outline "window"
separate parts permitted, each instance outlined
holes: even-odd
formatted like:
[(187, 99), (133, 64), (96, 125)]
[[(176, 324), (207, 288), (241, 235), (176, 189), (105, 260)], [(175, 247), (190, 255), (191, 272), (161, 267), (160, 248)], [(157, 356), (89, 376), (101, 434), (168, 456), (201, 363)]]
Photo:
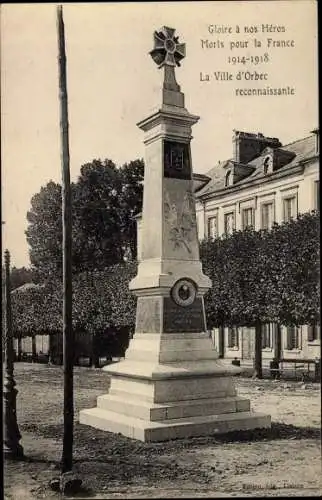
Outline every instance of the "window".
[(228, 348), (238, 348), (239, 346), (239, 332), (238, 327), (229, 327), (228, 330)]
[(284, 222), (288, 222), (292, 218), (296, 217), (297, 213), (296, 212), (296, 198), (297, 197), (293, 196), (292, 197), (284, 198), (283, 203), (283, 218)]
[(286, 347), (288, 350), (297, 349), (301, 349), (301, 347), (300, 328), (295, 326), (289, 326), (291, 327), (287, 327), (287, 343)]
[(266, 203), (262, 204), (261, 209), (261, 228), (264, 229), (269, 230), (271, 229), (274, 222), (274, 207), (272, 202), (268, 203)]
[(320, 325), (316, 324), (312, 325), (308, 325), (308, 341), (310, 342), (315, 341), (320, 339)]
[(226, 187), (232, 185), (233, 183), (233, 175), (231, 170), (230, 170), (226, 173), (225, 180), (225, 185)]
[(218, 218), (217, 216), (213, 216), (213, 217), (208, 218), (208, 237), (213, 239), (217, 237), (218, 235)]
[(224, 230), (225, 234), (232, 234), (233, 230), (234, 230), (235, 222), (234, 212), (230, 212), (232, 213), (226, 213), (224, 216)]
[(273, 334), (273, 325), (271, 324), (263, 324), (262, 327), (262, 347), (263, 349), (267, 348), (271, 348), (273, 343), (273, 338), (272, 340)]
[(313, 132), (315, 135), (315, 150), (316, 154), (319, 154), (319, 129), (315, 129)]
[(318, 210), (319, 210), (320, 202), (319, 184), (319, 180), (318, 180), (314, 182), (314, 208)]
[(272, 171), (273, 163), (273, 159), (272, 155), (269, 155), (265, 157), (264, 162), (264, 174), (271, 173)]
[(250, 207), (250, 208), (243, 209), (242, 214), (242, 229), (245, 229), (249, 227), (254, 227), (254, 209)]

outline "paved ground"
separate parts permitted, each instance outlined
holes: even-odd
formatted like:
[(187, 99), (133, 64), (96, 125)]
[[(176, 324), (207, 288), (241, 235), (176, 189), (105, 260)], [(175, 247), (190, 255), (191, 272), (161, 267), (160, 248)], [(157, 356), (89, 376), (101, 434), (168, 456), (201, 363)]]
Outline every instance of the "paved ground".
[[(75, 472), (82, 478), (85, 490), (78, 498), (188, 498), (246, 496), (319, 496), (322, 492), (320, 477), (321, 471), (320, 422), (320, 385), (268, 380), (258, 381), (247, 378), (235, 378), (239, 394), (250, 399), (255, 410), (271, 414), (273, 424), (271, 430), (236, 433), (220, 437), (209, 437), (172, 441), (165, 443), (143, 443), (81, 425), (77, 422), (79, 409), (96, 406), (96, 397), (108, 391), (108, 376), (100, 370), (77, 367), (75, 371), (75, 417), (74, 460)], [(49, 480), (58, 474), (62, 445), (62, 368), (17, 362), (15, 370), (18, 391), (17, 404), (18, 420), (27, 459), (23, 462), (6, 462), (5, 467), (5, 500), (23, 500), (60, 497), (48, 488)]]

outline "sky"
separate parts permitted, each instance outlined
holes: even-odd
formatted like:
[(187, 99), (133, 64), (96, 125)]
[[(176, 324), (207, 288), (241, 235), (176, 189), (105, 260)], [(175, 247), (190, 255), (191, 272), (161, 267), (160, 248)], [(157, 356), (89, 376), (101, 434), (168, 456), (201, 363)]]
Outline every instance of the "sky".
[[(234, 129), (277, 137), (285, 144), (307, 136), (318, 124), (317, 8), (315, 0), (261, 1), (228, 1), (220, 2), (80, 3), (63, 4), (66, 42), (71, 178), (76, 181), (82, 165), (96, 158), (110, 158), (118, 165), (144, 156), (143, 132), (135, 125), (161, 103), (162, 74), (148, 54), (153, 47), (153, 32), (165, 25), (175, 28), (180, 41), (186, 43), (186, 57), (175, 73), (185, 95), (187, 110), (201, 118), (194, 127), (191, 148), (194, 173), (206, 173), (218, 162), (232, 157), (232, 138)], [(26, 216), (32, 196), (51, 180), (61, 182), (56, 11), (56, 4), (1, 4), (1, 113), (2, 213), (2, 246), (11, 252), (12, 266), (29, 266), (28, 247), (25, 236), (27, 225)], [(296, 90), (294, 95), (270, 96), (235, 96), (236, 88), (260, 88), (269, 86), (273, 88), (290, 86)], [(265, 81), (236, 81), (238, 71), (268, 75)], [(268, 62), (243, 64), (241, 59), (266, 55), (270, 58)], [(294, 47), (273, 47), (268, 38), (277, 42), (294, 40)], [(219, 71), (226, 75), (231, 72), (233, 80), (216, 80), (214, 73)], [(279, 26), (279, 31), (263, 31), (262, 24)], [(263, 44), (254, 49), (254, 37)], [(236, 24), (241, 32), (236, 34)]]

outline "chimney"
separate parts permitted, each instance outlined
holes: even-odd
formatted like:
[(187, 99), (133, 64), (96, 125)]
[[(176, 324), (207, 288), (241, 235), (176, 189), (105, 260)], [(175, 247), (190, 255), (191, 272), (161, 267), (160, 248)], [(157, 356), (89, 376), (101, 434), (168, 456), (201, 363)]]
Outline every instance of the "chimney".
[(234, 161), (238, 163), (246, 164), (251, 161), (255, 158), (259, 156), (263, 150), (267, 147), (276, 148), (282, 146), (278, 138), (272, 138), (266, 137), (260, 132), (256, 134), (252, 133), (238, 131), (234, 130), (233, 145)]

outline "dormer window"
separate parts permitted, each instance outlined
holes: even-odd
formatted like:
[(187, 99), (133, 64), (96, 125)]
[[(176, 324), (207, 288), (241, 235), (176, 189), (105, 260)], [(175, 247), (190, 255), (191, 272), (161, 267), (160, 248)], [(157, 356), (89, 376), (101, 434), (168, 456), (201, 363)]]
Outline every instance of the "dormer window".
[(233, 185), (233, 175), (231, 170), (230, 170), (226, 173), (225, 180), (225, 185), (226, 187), (229, 186)]
[(264, 168), (264, 174), (271, 173), (273, 169), (273, 159), (272, 155), (267, 155), (264, 160), (263, 164)]
[(311, 131), (311, 134), (312, 132), (315, 136), (315, 154), (319, 154), (319, 128), (317, 128)]

